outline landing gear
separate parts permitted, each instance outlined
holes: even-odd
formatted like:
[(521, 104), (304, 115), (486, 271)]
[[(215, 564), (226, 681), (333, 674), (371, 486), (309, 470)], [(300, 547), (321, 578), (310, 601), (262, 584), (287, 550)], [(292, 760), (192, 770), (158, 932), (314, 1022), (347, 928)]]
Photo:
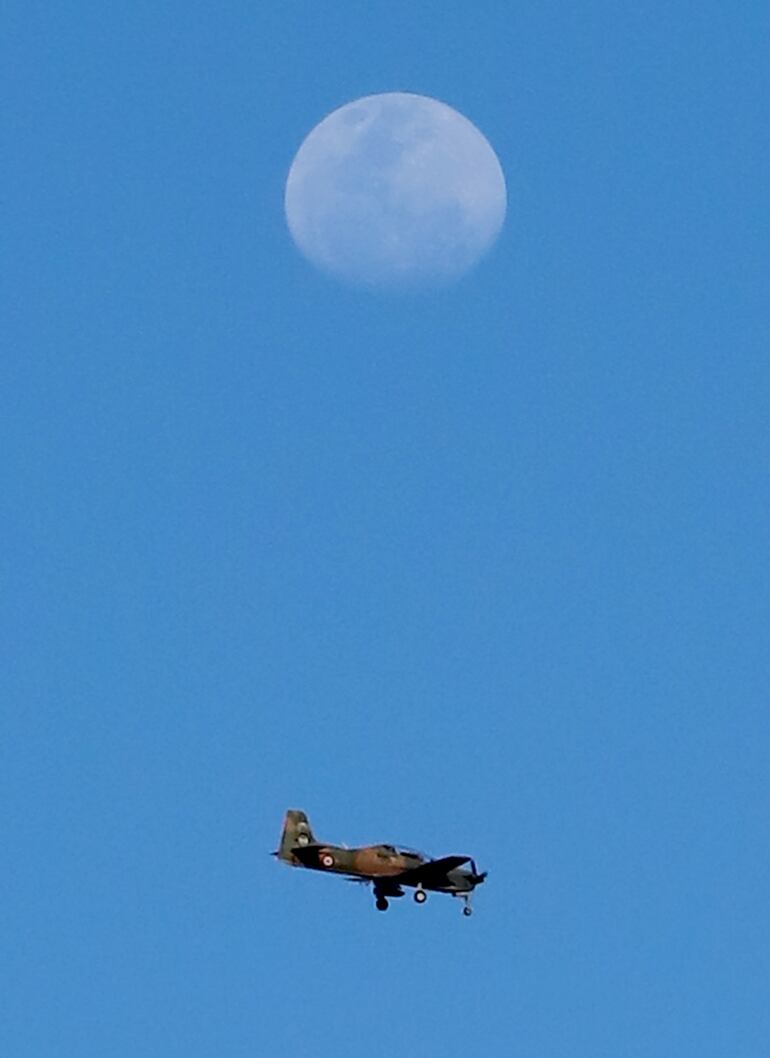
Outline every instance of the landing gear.
[(427, 899), (427, 893), (423, 889), (419, 888), (415, 891), (413, 899), (419, 904), (423, 904)]
[(389, 904), (387, 899), (383, 896), (378, 896), (376, 899), (376, 906), (377, 910), (382, 911), (387, 911)]
[(470, 905), (466, 905), (463, 909), (462, 912), (464, 916), (468, 917), (472, 915), (472, 909)]

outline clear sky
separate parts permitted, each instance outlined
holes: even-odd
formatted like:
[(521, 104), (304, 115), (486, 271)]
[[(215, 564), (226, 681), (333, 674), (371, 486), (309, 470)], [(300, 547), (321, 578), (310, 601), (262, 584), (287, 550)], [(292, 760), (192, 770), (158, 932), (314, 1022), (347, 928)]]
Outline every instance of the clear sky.
[[(194, 2), (143, 0), (59, 4), (13, 0), (3, 6), (0, 489), (2, 954), (0, 1053), (9, 1058), (254, 1058), (275, 1055), (512, 1055), (524, 1058), (765, 1058), (770, 1052), (770, 872), (768, 866), (770, 719), (769, 330), (768, 4), (567, 2)], [(302, 139), (326, 113), (357, 96), (394, 89), (428, 94), (455, 106), (488, 136), (507, 174), (510, 213), (498, 246), (474, 273), (443, 293), (387, 296), (346, 289), (311, 269), (289, 241), (281, 206), (286, 172)], [(474, 857), (490, 873), (469, 920), (449, 897), (399, 901), (379, 915), (366, 888), (282, 867), (270, 858), (286, 807), (305, 808), (319, 836), (340, 842), (393, 841)]]

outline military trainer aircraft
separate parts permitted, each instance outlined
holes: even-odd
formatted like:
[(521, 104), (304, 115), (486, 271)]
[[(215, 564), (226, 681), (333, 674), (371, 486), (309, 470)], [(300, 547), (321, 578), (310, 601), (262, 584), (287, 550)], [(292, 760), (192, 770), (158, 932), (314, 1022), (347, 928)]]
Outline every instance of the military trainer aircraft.
[(286, 864), (345, 876), (351, 880), (372, 884), (377, 910), (387, 911), (389, 899), (405, 896), (403, 886), (414, 887), (414, 900), (420, 905), (426, 901), (428, 891), (447, 893), (464, 900), (463, 915), (471, 915), (470, 897), (476, 886), (484, 882), (488, 872), (479, 873), (473, 860), (467, 856), (450, 856), (439, 859), (432, 859), (416, 851), (384, 844), (352, 848), (317, 842), (304, 811), (290, 809), (286, 812), (279, 848), (273, 855)]

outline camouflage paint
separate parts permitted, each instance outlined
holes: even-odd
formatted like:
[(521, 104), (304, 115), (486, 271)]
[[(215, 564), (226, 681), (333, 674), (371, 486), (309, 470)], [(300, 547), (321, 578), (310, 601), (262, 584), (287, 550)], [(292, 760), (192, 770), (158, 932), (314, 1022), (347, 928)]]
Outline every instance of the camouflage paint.
[[(469, 895), (477, 885), (484, 881), (486, 874), (477, 875), (475, 865), (469, 857), (446, 857), (440, 860), (431, 860), (421, 854), (382, 844), (352, 848), (319, 842), (315, 839), (306, 814), (300, 810), (291, 809), (286, 812), (277, 857), (286, 864), (373, 882), (376, 895), (403, 896), (401, 885), (462, 896), (466, 901), (465, 914), (470, 913), (467, 903)], [(473, 865), (470, 871), (463, 868), (469, 862)], [(377, 892), (379, 879), (382, 884)]]

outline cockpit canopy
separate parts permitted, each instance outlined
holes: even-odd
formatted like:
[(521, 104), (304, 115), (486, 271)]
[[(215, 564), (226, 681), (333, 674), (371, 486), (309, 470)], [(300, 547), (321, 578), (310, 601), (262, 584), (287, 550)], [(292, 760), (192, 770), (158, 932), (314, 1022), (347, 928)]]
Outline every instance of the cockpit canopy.
[(379, 847), (389, 855), (400, 855), (416, 859), (423, 863), (431, 859), (426, 853), (404, 846), (397, 846), (384, 844)]

